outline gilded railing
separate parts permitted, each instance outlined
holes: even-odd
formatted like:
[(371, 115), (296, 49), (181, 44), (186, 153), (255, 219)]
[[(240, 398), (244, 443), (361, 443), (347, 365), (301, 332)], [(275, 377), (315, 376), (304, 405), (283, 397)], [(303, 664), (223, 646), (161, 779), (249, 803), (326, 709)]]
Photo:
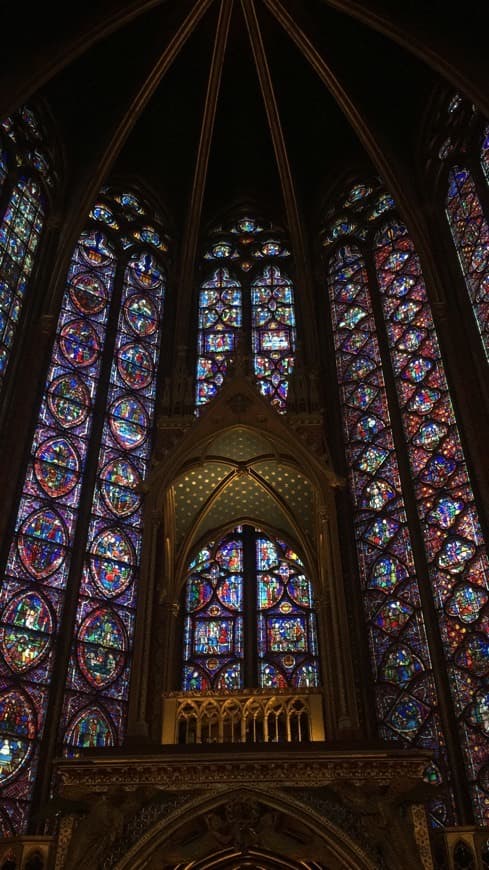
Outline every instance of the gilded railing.
[(269, 690), (229, 691), (225, 693), (206, 692), (168, 693), (163, 696), (163, 715), (162, 744), (240, 743), (301, 743), (325, 740), (321, 691), (312, 689), (293, 690)]

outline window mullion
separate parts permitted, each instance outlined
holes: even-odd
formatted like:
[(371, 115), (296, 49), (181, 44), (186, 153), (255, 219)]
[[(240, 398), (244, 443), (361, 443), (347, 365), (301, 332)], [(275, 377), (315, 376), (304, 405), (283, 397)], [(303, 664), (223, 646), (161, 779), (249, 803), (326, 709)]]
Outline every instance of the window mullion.
[(258, 688), (257, 635), (257, 583), (256, 560), (256, 532), (252, 527), (245, 525), (243, 529), (243, 572), (244, 578), (243, 582), (244, 637), (244, 687), (249, 688)]

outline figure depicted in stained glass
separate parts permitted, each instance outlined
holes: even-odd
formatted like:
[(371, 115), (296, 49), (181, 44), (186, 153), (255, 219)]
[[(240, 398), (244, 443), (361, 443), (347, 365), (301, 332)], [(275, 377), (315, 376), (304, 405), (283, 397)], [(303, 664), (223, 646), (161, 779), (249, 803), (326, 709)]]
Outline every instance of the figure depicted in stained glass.
[[(244, 533), (240, 529), (216, 544), (212, 543), (203, 548), (189, 567), (189, 575), (186, 585), (186, 608), (183, 686), (185, 690), (220, 689), (238, 689), (243, 687), (243, 660), (253, 660), (258, 683), (261, 688), (283, 688), (287, 686), (314, 687), (319, 684), (315, 614), (313, 609), (310, 581), (306, 578), (301, 560), (284, 542), (273, 540), (256, 530), (248, 529)], [(256, 649), (246, 649), (243, 640), (243, 619), (257, 621), (258, 644)], [(245, 599), (250, 602), (251, 610), (245, 613), (243, 609)], [(255, 568), (244, 573), (244, 563)]]

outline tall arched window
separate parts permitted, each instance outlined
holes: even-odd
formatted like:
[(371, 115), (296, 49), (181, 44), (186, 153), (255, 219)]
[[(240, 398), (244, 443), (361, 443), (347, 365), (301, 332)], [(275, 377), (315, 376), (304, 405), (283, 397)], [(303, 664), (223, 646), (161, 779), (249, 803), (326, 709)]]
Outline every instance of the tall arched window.
[[(327, 230), (324, 238), (329, 266), (329, 289), (346, 446), (351, 466), (350, 481), (355, 521), (359, 569), (364, 592), (365, 611), (371, 640), (381, 733), (435, 750), (441, 770), (445, 773), (445, 742), (432, 675), (433, 622), (429, 612), (436, 611), (438, 636), (444, 659), (444, 676), (437, 672), (436, 679), (448, 679), (476, 813), (481, 820), (486, 812), (486, 766), (489, 760), (489, 744), (482, 728), (481, 711), (486, 701), (484, 686), (489, 663), (489, 650), (484, 632), (486, 604), (489, 600), (489, 565), (420, 264), (406, 228), (395, 214), (393, 200), (378, 185), (355, 187)], [(416, 508), (406, 509), (405, 498)]]
[(474, 107), (457, 95), (449, 101), (445, 125), (447, 129), (444, 135), (448, 134), (438, 152), (438, 157), (446, 166), (446, 194), (445, 201), (446, 215), (476, 322), (481, 336), (486, 355), (489, 359), (489, 170), (489, 127), (485, 125)]
[[(164, 254), (168, 247), (151, 213), (133, 193), (105, 190), (76, 246), (70, 266), (29, 460), (0, 598), (0, 780), (13, 831), (22, 831), (27, 815), (32, 786), (43, 750), (42, 736), (55, 722), (49, 711), (63, 705), (59, 738), (67, 747), (113, 745), (123, 739), (142, 529), (140, 485), (149, 459), (165, 285)], [(55, 658), (57, 637), (72, 633), (73, 616), (76, 622), (69, 661)], [(64, 699), (59, 695), (66, 672)]]
[(280, 264), (288, 260), (290, 254), (282, 239), (283, 231), (246, 216), (227, 228), (220, 226), (212, 232), (212, 241), (204, 255), (204, 261), (212, 265), (214, 270), (201, 284), (199, 296), (199, 322), (196, 399), (197, 407), (204, 405), (217, 394), (239, 346), (242, 353), (253, 357), (253, 371), (260, 391), (280, 413), (285, 413), (289, 378), (293, 370), (295, 346), (295, 320), (293, 283)]
[(313, 605), (311, 584), (304, 571), (304, 566), (297, 554), (285, 543), (251, 527), (243, 525), (216, 542), (210, 542), (201, 549), (189, 565), (185, 593), (184, 657), (182, 684), (184, 690), (217, 690), (259, 687), (265, 688), (312, 687), (319, 685), (316, 618)]
[(2, 122), (0, 134), (0, 305), (0, 385), (1, 389), (12, 351), (30, 279), (35, 263), (46, 214), (47, 194), (55, 185), (51, 158), (46, 149), (40, 124), (32, 109), (24, 107)]

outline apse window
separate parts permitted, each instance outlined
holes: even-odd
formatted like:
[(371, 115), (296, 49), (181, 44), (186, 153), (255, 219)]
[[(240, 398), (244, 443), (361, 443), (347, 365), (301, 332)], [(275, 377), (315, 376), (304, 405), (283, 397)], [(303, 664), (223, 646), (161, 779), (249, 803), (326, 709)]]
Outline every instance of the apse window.
[(204, 279), (200, 286), (198, 312), (198, 337), (196, 379), (196, 403), (197, 411), (218, 395), (228, 373), (240, 354), (244, 366), (249, 365), (259, 391), (279, 413), (285, 413), (286, 409), (289, 381), (294, 367), (296, 336), (293, 283), (283, 266), (290, 260), (290, 252), (283, 240), (283, 229), (245, 216), (230, 226), (219, 226), (213, 230), (203, 256)]
[(285, 542), (250, 526), (242, 526), (215, 542), (210, 542), (200, 550), (190, 563), (185, 589), (184, 655), (182, 686), (184, 691), (220, 691), (259, 688), (263, 689), (314, 688), (319, 685), (319, 670), (316, 617), (313, 605), (311, 584), (300, 558)]

